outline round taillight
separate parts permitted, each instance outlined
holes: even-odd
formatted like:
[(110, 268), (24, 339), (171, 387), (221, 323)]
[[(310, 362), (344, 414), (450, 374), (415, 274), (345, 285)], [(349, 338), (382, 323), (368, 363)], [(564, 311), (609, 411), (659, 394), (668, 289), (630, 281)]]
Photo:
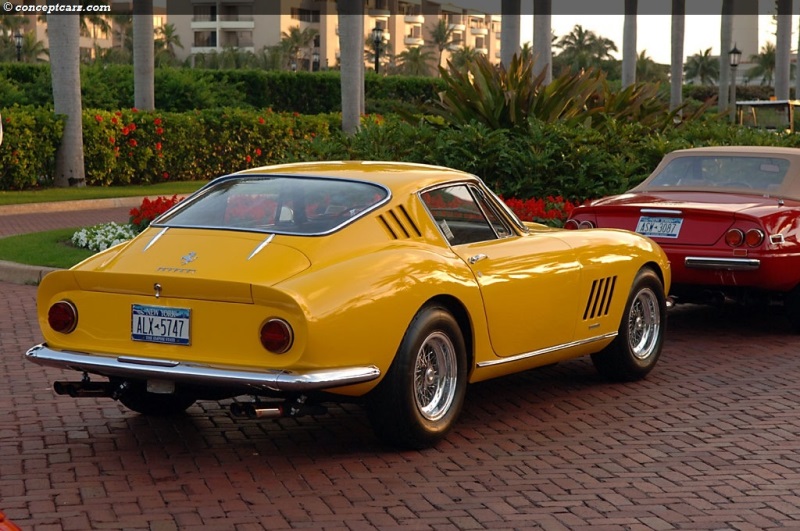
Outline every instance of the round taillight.
[(287, 352), (291, 347), (293, 343), (293, 332), (291, 327), (285, 320), (275, 318), (269, 320), (261, 327), (260, 336), (261, 342), (265, 349), (276, 354), (281, 354)]
[(48, 312), (48, 323), (54, 331), (67, 334), (73, 331), (77, 324), (78, 316), (76, 307), (69, 301), (62, 300), (52, 305)]
[(586, 220), (580, 222), (578, 228), (581, 229), (591, 229), (595, 227), (594, 223), (590, 221)]
[(745, 237), (744, 233), (739, 229), (730, 229), (725, 236), (725, 240), (726, 244), (732, 247), (739, 247), (744, 243)]
[(571, 230), (575, 230), (579, 228), (579, 222), (574, 219), (570, 219), (565, 222), (564, 227), (566, 229)]
[(751, 229), (746, 232), (745, 238), (745, 242), (747, 246), (752, 247), (756, 247), (762, 244), (765, 238), (765, 235), (763, 231), (759, 229)]

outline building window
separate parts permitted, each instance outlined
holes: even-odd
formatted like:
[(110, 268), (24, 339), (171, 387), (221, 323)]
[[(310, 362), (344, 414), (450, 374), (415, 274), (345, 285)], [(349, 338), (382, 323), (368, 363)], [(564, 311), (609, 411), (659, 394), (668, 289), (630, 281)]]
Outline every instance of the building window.
[(291, 8), (291, 18), (302, 22), (313, 23), (320, 23), (320, 10), (313, 10), (297, 8)]
[(193, 10), (193, 21), (198, 22), (208, 22), (217, 20), (217, 9), (216, 5), (212, 4), (206, 5), (200, 4), (202, 5), (194, 5)]
[(194, 46), (199, 47), (217, 47), (217, 35), (216, 31), (195, 31), (194, 34)]
[(221, 20), (226, 21), (253, 21), (252, 5), (223, 5), (222, 7)]
[(223, 47), (252, 47), (253, 45), (252, 31), (248, 31), (225, 31), (223, 34)]

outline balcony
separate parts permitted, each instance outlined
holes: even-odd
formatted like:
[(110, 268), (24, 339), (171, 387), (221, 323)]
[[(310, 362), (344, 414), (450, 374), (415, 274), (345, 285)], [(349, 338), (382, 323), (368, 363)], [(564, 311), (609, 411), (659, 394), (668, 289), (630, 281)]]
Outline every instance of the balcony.
[(489, 31), (488, 28), (484, 27), (471, 27), (470, 30), (471, 35), (478, 36), (483, 36), (488, 35)]
[(404, 39), (404, 44), (408, 46), (421, 46), (425, 44), (424, 38), (420, 37), (410, 36), (406, 36)]
[(475, 51), (477, 53), (479, 53), (483, 55), (488, 55), (489, 51), (487, 48), (477, 48), (476, 46)]
[(404, 15), (404, 22), (407, 24), (420, 25), (424, 23), (425, 19), (424, 15)]
[(368, 9), (368, 15), (373, 18), (377, 20), (382, 20), (387, 21), (391, 15), (391, 11), (387, 9)]
[(448, 26), (451, 31), (459, 32), (463, 32), (466, 28), (465, 24), (461, 23), (452, 23)]

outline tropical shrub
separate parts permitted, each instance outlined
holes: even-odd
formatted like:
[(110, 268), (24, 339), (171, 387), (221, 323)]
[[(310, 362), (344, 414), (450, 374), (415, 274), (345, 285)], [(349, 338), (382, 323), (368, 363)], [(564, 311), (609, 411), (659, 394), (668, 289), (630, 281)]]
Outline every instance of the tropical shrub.
[(152, 221), (183, 199), (178, 197), (176, 194), (171, 197), (159, 196), (152, 200), (148, 198), (144, 198), (140, 206), (132, 208), (129, 213), (130, 217), (129, 220), (134, 232), (138, 234), (148, 227)]

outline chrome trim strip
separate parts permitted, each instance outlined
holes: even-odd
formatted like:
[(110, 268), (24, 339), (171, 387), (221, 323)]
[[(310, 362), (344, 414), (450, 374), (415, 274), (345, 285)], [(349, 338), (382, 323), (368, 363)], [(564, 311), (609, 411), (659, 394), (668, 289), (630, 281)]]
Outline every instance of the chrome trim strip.
[(554, 352), (596, 342), (614, 338), (619, 334), (616, 331), (615, 332), (604, 334), (600, 336), (545, 348), (539, 350), (500, 359), (480, 362), (476, 365), (480, 368), (494, 366), (508, 363), (512, 363)]
[(156, 234), (144, 248), (142, 252), (146, 251), (162, 237), (169, 229), (169, 227), (165, 227), (157, 234)]
[(276, 234), (270, 234), (267, 238), (256, 247), (247, 258), (248, 261), (257, 254), (272, 241)]
[(750, 271), (759, 269), (760, 265), (760, 259), (730, 258), (690, 257), (685, 258), (684, 264), (686, 268), (695, 269), (719, 269), (731, 271)]
[(374, 366), (360, 366), (300, 371), (190, 363), (171, 360), (152, 360), (108, 354), (96, 355), (78, 352), (53, 350), (43, 343), (28, 349), (25, 358), (40, 365), (125, 378), (154, 379), (224, 387), (244, 386), (288, 392), (320, 390), (373, 381), (381, 375), (380, 370)]
[(645, 214), (673, 215), (681, 215), (684, 213), (680, 210), (674, 209), (663, 209), (645, 208), (640, 209), (640, 213)]

